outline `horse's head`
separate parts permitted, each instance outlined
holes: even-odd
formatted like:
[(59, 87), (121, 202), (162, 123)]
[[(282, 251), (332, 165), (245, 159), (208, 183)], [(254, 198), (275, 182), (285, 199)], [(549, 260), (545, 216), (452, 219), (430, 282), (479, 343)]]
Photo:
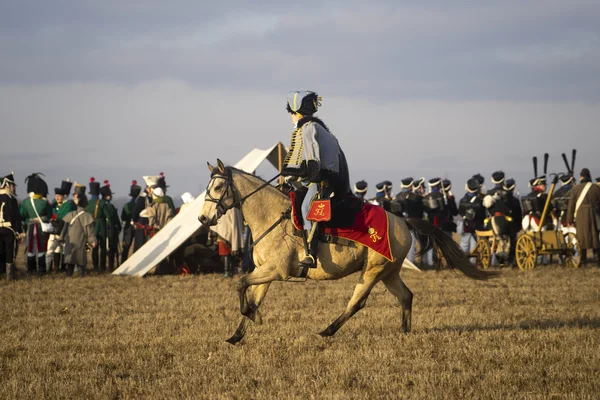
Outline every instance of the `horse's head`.
[(206, 163), (211, 174), (211, 178), (207, 186), (206, 193), (205, 202), (198, 218), (201, 223), (207, 225), (215, 225), (220, 217), (230, 209), (237, 205), (237, 193), (233, 185), (232, 170), (225, 167), (221, 160), (217, 160), (217, 167), (213, 167), (210, 163)]

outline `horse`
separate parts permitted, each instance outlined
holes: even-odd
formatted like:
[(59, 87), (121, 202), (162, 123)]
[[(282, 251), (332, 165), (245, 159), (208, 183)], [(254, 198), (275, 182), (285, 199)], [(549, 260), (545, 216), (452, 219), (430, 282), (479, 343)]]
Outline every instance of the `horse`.
[[(226, 342), (234, 344), (243, 339), (250, 321), (260, 324), (262, 319), (258, 310), (267, 293), (270, 283), (276, 281), (285, 281), (299, 276), (301, 268), (299, 262), (304, 255), (303, 239), (294, 232), (295, 228), (289, 219), (283, 218), (292, 205), (288, 196), (261, 178), (224, 164), (218, 159), (216, 168), (207, 162), (211, 177), (207, 186), (205, 202), (198, 218), (203, 225), (213, 225), (230, 209), (235, 207), (240, 209), (256, 240), (253, 253), (256, 269), (240, 278), (237, 286), (242, 319), (236, 331)], [(400, 270), (412, 244), (411, 229), (419, 241), (430, 243), (423, 250), (428, 250), (434, 244), (440, 248), (450, 268), (456, 268), (472, 279), (486, 280), (497, 273), (477, 269), (452, 238), (436, 227), (420, 219), (403, 219), (388, 212), (389, 241), (393, 257), (391, 261), (368, 247), (357, 244), (351, 247), (332, 243), (319, 243), (317, 267), (309, 269), (305, 279), (322, 280), (337, 280), (360, 271), (359, 280), (344, 312), (319, 334), (323, 337), (329, 337), (335, 334), (345, 322), (365, 306), (368, 296), (375, 285), (381, 281), (392, 295), (396, 297), (401, 307), (402, 332), (410, 333), (413, 295), (400, 277)]]

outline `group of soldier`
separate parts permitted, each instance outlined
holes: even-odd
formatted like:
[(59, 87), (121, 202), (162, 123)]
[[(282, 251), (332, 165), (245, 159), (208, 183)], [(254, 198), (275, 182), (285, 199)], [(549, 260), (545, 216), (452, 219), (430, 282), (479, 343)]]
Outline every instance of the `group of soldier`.
[[(65, 179), (55, 191), (54, 201), (48, 202), (48, 186), (40, 173), (31, 174), (25, 180), (28, 197), (19, 204), (16, 197), (16, 186), (14, 172), (0, 179), (0, 272), (11, 279), (15, 276), (15, 258), (19, 242), (25, 244), (26, 268), (27, 273), (45, 274), (52, 272), (65, 272), (70, 276), (76, 271), (81, 276), (86, 273), (87, 255), (90, 250), (94, 271), (113, 271), (120, 261), (124, 262), (128, 258), (132, 245), (134, 253), (157, 231), (164, 227), (176, 213), (173, 201), (166, 193), (168, 187), (163, 174), (143, 177), (146, 185), (144, 190), (133, 180), (129, 193), (130, 201), (125, 204), (120, 214), (112, 203), (113, 194), (109, 181), (105, 180), (102, 186), (94, 178), (90, 178), (88, 194), (84, 185)], [(123, 235), (120, 241), (121, 230)]]
[[(580, 172), (580, 185), (575, 185), (575, 177), (571, 168), (564, 174), (557, 176), (562, 186), (554, 193), (544, 221), (541, 221), (548, 196), (548, 187), (546, 175), (538, 175), (535, 167), (534, 178), (529, 181), (531, 192), (521, 198), (515, 192), (515, 179), (506, 179), (503, 171), (495, 171), (491, 177), (493, 187), (487, 191), (484, 184), (485, 180), (481, 174), (475, 174), (466, 182), (465, 189), (466, 193), (457, 203), (452, 191), (452, 182), (447, 179), (433, 178), (428, 181), (429, 191), (425, 187), (425, 178), (416, 179), (409, 177), (401, 180), (400, 191), (396, 194), (392, 193), (392, 183), (387, 180), (377, 184), (375, 197), (367, 199), (368, 185), (365, 181), (356, 182), (354, 186), (354, 194), (365, 201), (382, 206), (388, 211), (401, 217), (426, 219), (449, 235), (455, 233), (460, 236), (460, 246), (465, 253), (472, 254), (477, 242), (476, 231), (492, 231), (496, 236), (506, 238), (506, 251), (501, 254), (504, 260), (492, 260), (496, 262), (502, 261), (507, 265), (514, 265), (517, 236), (521, 230), (526, 232), (538, 229), (541, 223), (541, 230), (554, 229), (563, 233), (571, 232), (575, 233), (582, 249), (581, 256), (582, 262), (587, 262), (587, 250), (592, 248), (595, 261), (599, 261), (599, 239), (600, 221), (594, 220), (600, 212), (594, 211), (600, 207), (600, 178), (596, 179), (596, 185), (592, 184), (590, 171), (585, 168)], [(434, 262), (434, 252), (430, 251), (424, 255), (423, 264), (431, 266)], [(408, 255), (410, 261), (415, 262), (415, 239)]]

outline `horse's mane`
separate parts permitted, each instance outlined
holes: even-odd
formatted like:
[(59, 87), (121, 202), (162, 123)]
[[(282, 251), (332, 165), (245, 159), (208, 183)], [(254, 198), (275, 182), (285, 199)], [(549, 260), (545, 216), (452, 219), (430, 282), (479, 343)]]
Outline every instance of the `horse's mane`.
[[(255, 175), (234, 167), (232, 166), (226, 166), (224, 170), (224, 173), (228, 176), (229, 172), (234, 173), (245, 176), (247, 178), (251, 179), (255, 179), (261, 183), (262, 184), (266, 184), (267, 182), (266, 180), (259, 176)], [(283, 198), (288, 199), (288, 196), (287, 196), (282, 192), (273, 186), (269, 184), (268, 188), (269, 187), (272, 188), (277, 194)]]

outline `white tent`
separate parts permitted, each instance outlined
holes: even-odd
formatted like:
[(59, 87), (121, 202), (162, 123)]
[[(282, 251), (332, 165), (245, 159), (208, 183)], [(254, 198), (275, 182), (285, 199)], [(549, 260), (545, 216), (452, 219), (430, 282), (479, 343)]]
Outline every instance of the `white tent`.
[[(143, 276), (174, 251), (192, 235), (200, 226), (198, 217), (203, 206), (205, 197), (204, 191), (191, 203), (182, 210), (161, 230), (112, 273), (116, 275), (122, 275)], [(255, 148), (238, 162), (235, 167), (249, 173), (254, 173), (259, 166), (266, 160), (278, 170), (286, 153), (285, 147), (279, 143), (265, 150)]]

